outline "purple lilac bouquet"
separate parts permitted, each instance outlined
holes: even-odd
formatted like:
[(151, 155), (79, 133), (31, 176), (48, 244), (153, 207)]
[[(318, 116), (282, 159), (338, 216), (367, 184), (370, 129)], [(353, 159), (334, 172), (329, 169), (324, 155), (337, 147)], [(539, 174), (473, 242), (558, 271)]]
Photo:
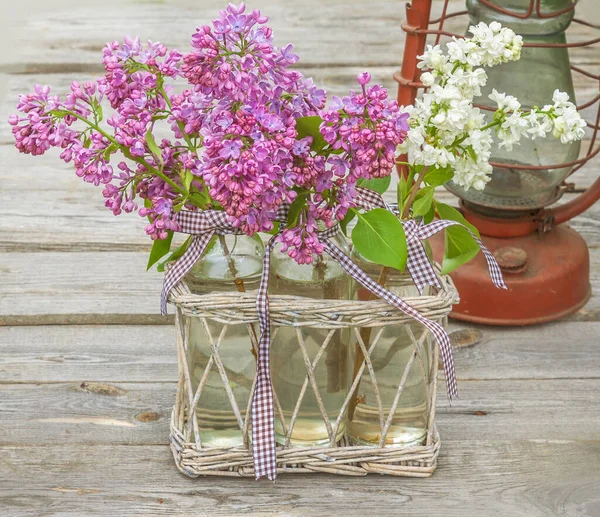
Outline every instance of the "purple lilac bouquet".
[[(156, 43), (126, 38), (124, 43), (110, 42), (103, 50), (104, 78), (80, 84), (74, 81), (65, 100), (51, 94), (48, 86), (36, 86), (34, 92), (20, 97), (19, 114), (9, 117), (18, 150), (26, 154), (41, 155), (53, 147), (61, 149), (60, 158), (75, 165), (76, 174), (85, 181), (102, 187), (106, 205), (115, 215), (136, 211), (150, 221), (145, 230), (162, 252), (151, 254), (154, 262), (169, 251), (173, 231), (178, 231), (177, 214), (182, 210), (225, 210), (232, 225), (251, 236), (257, 232), (272, 232), (277, 211), (284, 204), (291, 205), (289, 222), (277, 236), (287, 253), (299, 263), (310, 263), (323, 249), (316, 235), (319, 226), (329, 227), (356, 214), (357, 184), (375, 187), (378, 180), (388, 186), (397, 146), (403, 142), (409, 129), (408, 117), (380, 86), (368, 86), (371, 77), (366, 72), (357, 77), (361, 90), (341, 99), (334, 96), (327, 109), (325, 92), (292, 67), (298, 60), (290, 45), (280, 49), (272, 44), (272, 31), (258, 10), (248, 12), (244, 5), (229, 5), (211, 25), (197, 28), (191, 39), (191, 52), (184, 54)], [(174, 93), (172, 82), (188, 82), (182, 93)], [(155, 135), (163, 125), (170, 137), (158, 139)], [(109, 104), (112, 112), (107, 118), (102, 108)]]

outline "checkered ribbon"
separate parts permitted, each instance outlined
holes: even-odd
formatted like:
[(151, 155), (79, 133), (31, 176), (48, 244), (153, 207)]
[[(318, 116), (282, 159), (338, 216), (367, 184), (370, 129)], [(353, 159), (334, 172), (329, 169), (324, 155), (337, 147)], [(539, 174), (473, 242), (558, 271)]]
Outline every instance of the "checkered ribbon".
[(177, 216), (177, 222), (180, 227), (180, 232), (192, 235), (192, 240), (186, 251), (168, 271), (165, 275), (161, 297), (161, 314), (166, 316), (168, 296), (172, 288), (180, 282), (202, 256), (207, 246), (214, 235), (239, 234), (243, 233), (230, 224), (228, 215), (224, 211), (210, 210), (196, 212), (188, 211), (180, 211)]
[(507, 289), (502, 276), (498, 263), (492, 254), (476, 235), (467, 227), (456, 221), (438, 220), (426, 225), (421, 221), (409, 220), (402, 222), (406, 235), (408, 249), (407, 268), (419, 292), (423, 291), (426, 284), (441, 288), (439, 280), (421, 242), (431, 237), (435, 234), (451, 226), (459, 226), (466, 229), (479, 246), (485, 257), (492, 282), (497, 288)]
[[(256, 303), (261, 333), (259, 344), (259, 352), (256, 389), (252, 403), (252, 415), (253, 449), (255, 472), (257, 478), (265, 476), (272, 480), (276, 478), (276, 446), (275, 442), (273, 398), (270, 371), (269, 351), (271, 338), (268, 288), (270, 256), (276, 242), (276, 236), (272, 236), (267, 245), (264, 258), (262, 275)], [(338, 262), (345, 272), (371, 292), (399, 310), (418, 321), (431, 331), (440, 347), (449, 398), (457, 397), (457, 390), (452, 351), (448, 334), (441, 325), (426, 318), (396, 295), (378, 284), (371, 278), (330, 240), (340, 232), (339, 226), (318, 233), (319, 241), (323, 244), (325, 252)]]
[[(481, 241), (474, 232), (460, 222), (445, 220), (438, 220), (426, 225), (421, 221), (411, 219), (402, 222), (405, 231), (407, 242), (407, 269), (420, 293), (427, 284), (441, 289), (441, 284), (421, 242), (428, 239), (437, 233), (451, 226), (459, 226), (466, 229), (479, 246), (483, 253), (487, 263), (490, 276), (495, 286), (499, 288), (507, 289), (497, 262), (492, 254)], [(365, 210), (370, 210), (376, 208), (385, 208), (398, 215), (398, 211), (387, 205), (380, 194), (363, 187), (358, 187), (359, 199), (358, 205)]]

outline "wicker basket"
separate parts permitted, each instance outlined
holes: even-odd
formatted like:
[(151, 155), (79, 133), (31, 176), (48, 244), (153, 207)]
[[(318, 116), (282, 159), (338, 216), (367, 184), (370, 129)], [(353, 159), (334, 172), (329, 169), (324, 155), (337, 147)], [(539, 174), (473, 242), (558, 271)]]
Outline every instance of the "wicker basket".
[[(412, 357), (423, 369), (422, 348), (429, 347), (430, 365), (426, 374), (429, 380), (427, 399), (427, 433), (425, 443), (419, 446), (383, 446), (387, 430), (386, 418), (380, 418), (382, 424), (380, 445), (366, 446), (350, 445), (345, 437), (335, 444), (338, 428), (353, 396), (354, 388), (366, 367), (378, 397), (377, 380), (368, 352), (361, 338), (360, 328), (372, 328), (371, 351), (375, 346), (384, 326), (412, 321), (409, 317), (380, 300), (358, 301), (316, 300), (292, 296), (270, 295), (271, 323), (274, 332), (281, 326), (312, 327), (334, 331), (347, 326), (355, 336), (365, 359), (333, 427), (327, 419), (330, 439), (330, 447), (295, 447), (277, 446), (277, 473), (307, 473), (322, 472), (342, 475), (361, 476), (371, 473), (416, 477), (429, 477), (435, 469), (440, 446), (439, 436), (434, 421), (437, 382), (438, 348), (432, 339), (425, 339), (427, 329), (419, 339), (412, 337), (414, 349)], [(226, 368), (217, 368), (240, 426), (245, 446), (230, 448), (203, 447), (200, 443), (195, 404), (202, 388), (200, 383), (197, 394), (193, 392), (186, 358), (187, 342), (191, 317), (217, 321), (222, 324), (248, 326), (257, 322), (256, 306), (256, 293), (216, 293), (200, 296), (191, 294), (183, 281), (172, 291), (171, 300), (176, 306), (177, 345), (179, 372), (178, 390), (171, 420), (171, 447), (177, 468), (191, 478), (206, 475), (231, 476), (254, 476), (252, 452), (249, 445), (251, 438), (250, 407), (239, 409), (231, 392)], [(443, 288), (434, 295), (404, 300), (431, 320), (444, 323), (452, 306), (459, 298), (450, 278), (442, 277)], [(219, 344), (217, 339), (212, 345), (213, 354), (210, 361), (220, 365)], [(308, 369), (302, 392), (314, 386), (312, 370)], [(283, 415), (274, 392), (275, 414), (283, 420)], [(405, 375), (399, 375), (398, 393), (401, 397)], [(306, 357), (305, 345), (300, 337), (298, 344)], [(314, 361), (324, 360), (325, 353), (318, 353)], [(287, 422), (295, 422), (295, 412)], [(325, 339), (322, 352), (329, 341)], [(291, 429), (287, 427), (288, 441)], [(318, 390), (314, 390), (318, 399)]]

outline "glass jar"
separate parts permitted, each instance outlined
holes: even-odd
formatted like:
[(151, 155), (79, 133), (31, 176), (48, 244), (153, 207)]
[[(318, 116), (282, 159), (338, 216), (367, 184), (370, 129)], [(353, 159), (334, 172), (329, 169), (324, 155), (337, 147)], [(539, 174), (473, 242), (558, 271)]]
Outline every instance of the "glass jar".
[[(275, 431), (277, 443), (286, 444), (286, 430), (289, 426), (307, 375), (307, 368), (299, 340), (303, 341), (309, 359), (312, 363), (325, 341), (329, 338), (326, 349), (313, 371), (320, 397), (330, 424), (333, 429), (348, 392), (349, 382), (348, 356), (349, 328), (332, 330), (298, 326), (278, 327), (274, 334), (271, 346), (271, 370), (273, 386), (281, 406), (285, 421), (285, 429), (276, 411)], [(348, 300), (350, 295), (350, 279), (337, 262), (327, 255), (315, 256), (312, 264), (299, 265), (277, 246), (272, 254), (269, 289), (271, 293), (293, 295), (316, 299)], [(291, 433), (290, 444), (296, 446), (327, 446), (330, 441), (327, 427), (312, 387), (309, 381)], [(349, 249), (342, 233), (332, 238), (332, 242), (348, 255)], [(345, 429), (345, 420), (341, 420), (335, 440), (341, 439)]]
[[(471, 189), (467, 191), (451, 182), (447, 186), (450, 191), (464, 200), (470, 207), (484, 214), (498, 215), (498, 209), (506, 217), (546, 206), (554, 202), (560, 194), (559, 186), (569, 173), (572, 167), (555, 169), (545, 168), (552, 165), (570, 162), (578, 158), (581, 142), (563, 144), (549, 135), (545, 138), (533, 140), (524, 139), (511, 150), (499, 147), (496, 142), (492, 148), (491, 161), (505, 164), (505, 167), (494, 167), (491, 180), (482, 192)], [(575, 95), (567, 48), (545, 47), (523, 47), (520, 60), (485, 69), (488, 75), (487, 85), (482, 88), (482, 96), (476, 99), (477, 103), (495, 109), (496, 104), (487, 97), (494, 89), (516, 96), (524, 109), (551, 104), (555, 89), (568, 93), (571, 100), (575, 103)], [(522, 35), (525, 43), (544, 44), (564, 44), (566, 40), (565, 32), (574, 16), (574, 10), (568, 10), (572, 5), (572, 0), (541, 0), (541, 11), (543, 15), (565, 11), (558, 15), (539, 17), (534, 10), (527, 16), (532, 0), (493, 0), (493, 5), (509, 11), (515, 15), (502, 13), (479, 0), (466, 0), (471, 24), (496, 21)], [(539, 167), (542, 169), (514, 168), (510, 165)], [(494, 111), (485, 111), (490, 122)]]
[[(191, 317), (187, 358), (192, 387), (195, 392), (203, 376), (209, 360), (213, 352), (211, 342), (215, 344), (221, 339), (218, 349), (233, 395), (241, 414), (245, 418), (256, 367), (255, 357), (252, 353), (251, 330), (257, 334), (258, 329), (247, 325), (229, 325), (224, 334), (224, 323)], [(243, 235), (214, 236), (206, 252), (187, 275), (185, 279), (192, 293), (202, 295), (213, 292), (238, 292), (237, 283), (242, 280), (245, 291), (257, 289), (260, 282), (264, 252), (262, 241)], [(223, 380), (214, 360), (196, 406), (196, 415), (202, 447), (233, 447), (243, 445), (242, 432), (228, 397)]]
[[(427, 389), (429, 382), (431, 333), (423, 341), (419, 353), (413, 360), (383, 445), (402, 445), (409, 446), (422, 444), (426, 437), (429, 408)], [(384, 328), (372, 352), (371, 357), (383, 410), (384, 422), (386, 422), (395, 399), (401, 379), (415, 351), (415, 345), (410, 333), (418, 343), (426, 327), (415, 321), (408, 323), (389, 325)], [(372, 380), (366, 366), (356, 392), (356, 400), (351, 403), (349, 411), (348, 434), (354, 444), (371, 445), (379, 443), (382, 431), (377, 400)], [(409, 274), (390, 268), (383, 286), (403, 299), (420, 295)], [(383, 267), (369, 261), (354, 250), (352, 254), (353, 261), (358, 265), (374, 280), (379, 281)], [(381, 331), (377, 327), (361, 329), (361, 338), (368, 350)], [(353, 299), (368, 300), (373, 299), (370, 292), (357, 283), (353, 281)], [(354, 367), (356, 372), (362, 361), (363, 355), (357, 343), (351, 347)], [(426, 287), (423, 292), (423, 296), (431, 294), (430, 288)]]

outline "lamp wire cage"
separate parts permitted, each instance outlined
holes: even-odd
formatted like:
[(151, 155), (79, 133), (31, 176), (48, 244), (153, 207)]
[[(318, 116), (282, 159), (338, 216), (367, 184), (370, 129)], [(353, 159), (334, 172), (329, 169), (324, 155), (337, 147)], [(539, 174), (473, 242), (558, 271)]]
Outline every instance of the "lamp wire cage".
[[(413, 0), (406, 7), (406, 22), (401, 26), (406, 35), (405, 49), (401, 69), (393, 76), (398, 84), (398, 101), (400, 105), (413, 104), (420, 89), (425, 88), (420, 81), (420, 71), (417, 67), (417, 56), (423, 54), (426, 43), (437, 45), (445, 38), (465, 38), (464, 30), (467, 26), (468, 10), (453, 10), (454, 5), (464, 4), (464, 0), (460, 2), (445, 0), (435, 3), (435, 8), (439, 15), (432, 16), (432, 0)], [(570, 64), (571, 72), (580, 76), (582, 87), (575, 92), (584, 94), (586, 100), (577, 104), (578, 110), (586, 120), (588, 128), (588, 136), (579, 157), (572, 161), (547, 165), (522, 164), (490, 162), (493, 167), (536, 171), (571, 168), (567, 178), (571, 176), (600, 154), (600, 74), (585, 64)], [(567, 43), (553, 43), (525, 42), (524, 47), (582, 48), (597, 52), (600, 47), (600, 25), (576, 17), (576, 7), (580, 0), (573, 0), (569, 6), (556, 10), (543, 7), (542, 0), (530, 0), (529, 6), (523, 11), (513, 11), (498, 5), (495, 0), (479, 0), (479, 3), (503, 16), (523, 20), (534, 17), (545, 19), (557, 17), (574, 10), (574, 16), (566, 33), (568, 39)], [(572, 210), (563, 209), (555, 213), (555, 224), (563, 222), (577, 214)], [(590, 191), (599, 189), (600, 185), (595, 185), (588, 193), (588, 197), (577, 211), (579, 213), (592, 204), (596, 200)], [(556, 198), (558, 199), (562, 192), (576, 191), (575, 184), (564, 179)], [(489, 106), (474, 105), (483, 110), (490, 110)]]
[[(270, 295), (270, 306), (272, 334), (284, 327), (295, 327), (307, 371), (293, 413), (286, 419), (274, 388), (274, 416), (282, 422), (287, 444), (277, 446), (277, 473), (325, 473), (354, 476), (361, 476), (371, 473), (416, 477), (429, 477), (435, 469), (440, 446), (439, 436), (435, 424), (435, 413), (439, 351), (434, 339), (430, 339), (427, 328), (418, 338), (406, 327), (411, 340), (412, 353), (404, 371), (398, 371), (398, 385), (393, 404), (386, 413), (379, 394), (377, 377), (371, 356), (387, 326), (414, 322), (411, 318), (382, 301), (320, 300), (284, 295)], [(171, 448), (178, 469), (187, 476), (213, 475), (235, 477), (254, 476), (251, 442), (251, 402), (256, 383), (254, 378), (247, 407), (239, 407), (230, 385), (231, 373), (222, 362), (220, 348), (227, 329), (233, 326), (245, 326), (253, 346), (252, 354), (257, 355), (257, 334), (256, 291), (193, 295), (184, 281), (172, 290), (170, 300), (176, 307), (177, 352), (179, 371), (178, 388), (171, 421)], [(318, 361), (325, 361), (326, 351), (334, 333), (348, 328), (365, 357), (334, 422), (325, 412), (314, 374)], [(232, 447), (208, 447), (201, 443), (197, 408), (210, 369), (217, 370), (243, 438), (243, 445)], [(397, 406), (401, 398), (410, 368), (419, 368), (426, 381), (427, 429), (424, 444), (415, 446), (384, 445)], [(376, 398), (380, 424), (379, 443), (371, 445), (351, 445), (345, 434), (336, 441), (359, 382), (365, 383), (364, 370), (368, 372)], [(329, 443), (324, 446), (289, 446), (290, 438), (304, 395), (310, 391), (314, 393), (329, 435)], [(218, 337), (207, 332), (212, 352), (197, 388), (193, 389), (187, 357), (191, 321), (195, 317), (207, 330), (211, 321), (224, 326)], [(439, 276), (443, 287), (433, 294), (404, 300), (430, 320), (445, 324), (452, 305), (458, 302), (458, 294), (450, 278)], [(327, 331), (317, 353), (310, 358), (300, 329), (309, 327)], [(362, 328), (369, 328), (372, 336), (366, 344), (361, 336)], [(428, 362), (423, 360), (425, 353), (432, 359)]]

